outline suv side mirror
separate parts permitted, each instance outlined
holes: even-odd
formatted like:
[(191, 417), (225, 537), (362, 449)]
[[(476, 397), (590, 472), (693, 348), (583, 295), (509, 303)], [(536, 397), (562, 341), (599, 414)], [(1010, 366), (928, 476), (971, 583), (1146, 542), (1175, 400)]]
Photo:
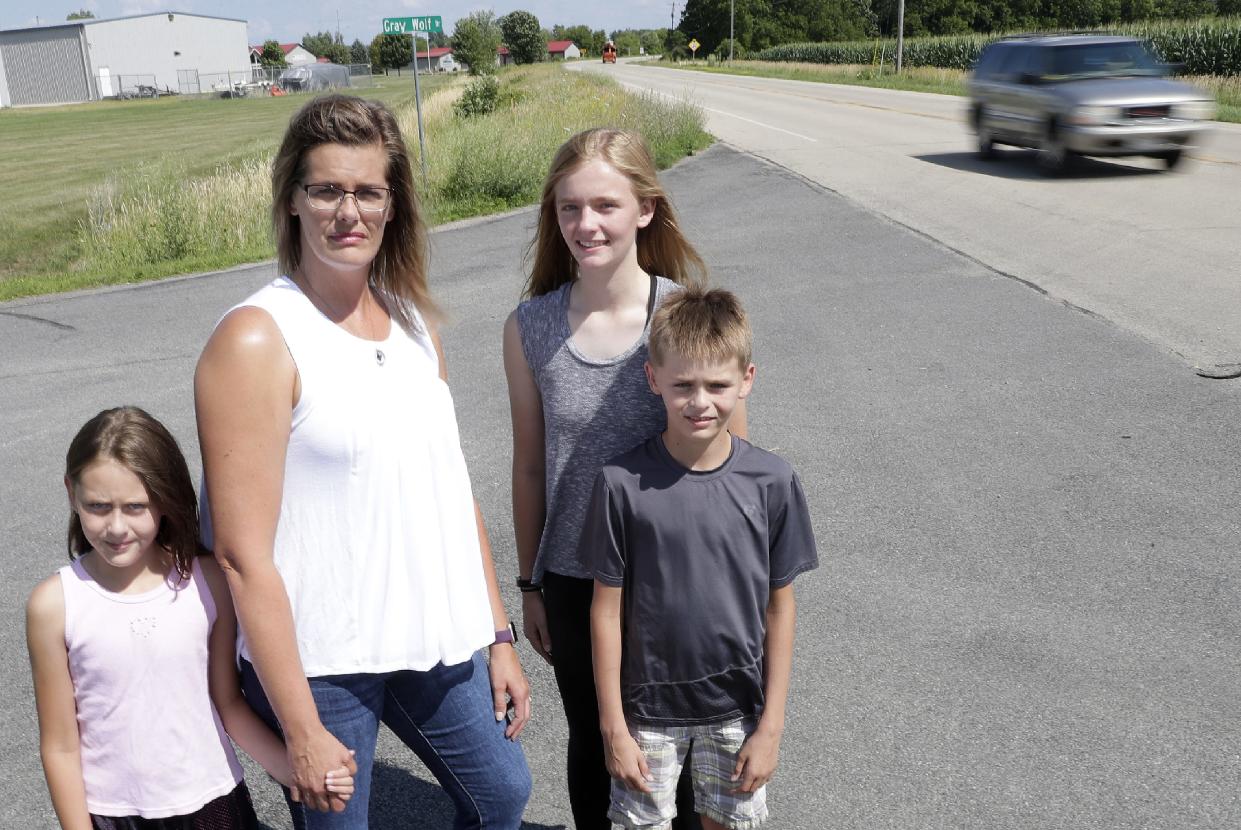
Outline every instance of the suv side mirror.
[(1038, 85), (1041, 81), (1041, 76), (1035, 73), (1028, 72), (1024, 72), (1019, 75), (1018, 80), (1020, 84), (1027, 85)]

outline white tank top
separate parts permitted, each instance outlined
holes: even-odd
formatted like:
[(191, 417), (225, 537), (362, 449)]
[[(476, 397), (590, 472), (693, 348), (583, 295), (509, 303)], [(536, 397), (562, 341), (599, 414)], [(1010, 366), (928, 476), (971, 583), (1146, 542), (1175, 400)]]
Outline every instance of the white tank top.
[(208, 643), (217, 608), (195, 559), (190, 579), (181, 580), (174, 569), (162, 586), (141, 594), (116, 594), (101, 587), (76, 560), (59, 571), (65, 603), (65, 637), (76, 706), (87, 807), (90, 813), (105, 816), (139, 816), (152, 819), (189, 814), (232, 790), (242, 779), (242, 772), (208, 692)]
[[(483, 569), (472, 494), (449, 388), (439, 377), (438, 358), (421, 317), (414, 310), (419, 332), (411, 335), (393, 321), (388, 339), (378, 344), (352, 336), (323, 315), (289, 278), (281, 276), (238, 305), (262, 308), (274, 319), (297, 368), (302, 392), (293, 413), (285, 466), (283, 495), (275, 542), (274, 559), (290, 600), (300, 656), (307, 676), (416, 670), (463, 662), (494, 639), (494, 626)], [(204, 510), (204, 536), (210, 546), (209, 510)], [(249, 651), (242, 634), (238, 651), (249, 660)]]

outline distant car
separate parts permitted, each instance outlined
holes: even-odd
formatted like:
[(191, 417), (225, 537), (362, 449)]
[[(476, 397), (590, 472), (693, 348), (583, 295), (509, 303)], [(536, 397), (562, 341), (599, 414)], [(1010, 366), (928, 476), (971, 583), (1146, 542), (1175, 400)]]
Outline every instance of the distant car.
[(616, 63), (617, 51), (615, 45), (609, 41), (605, 45), (602, 51), (602, 63)]
[(1049, 172), (1058, 172), (1073, 162), (1075, 156), (1148, 156), (1161, 159), (1169, 170), (1178, 164), (1185, 149), (1194, 146), (1204, 134), (1215, 113), (1215, 102), (1202, 90), (1168, 78), (1172, 68), (1157, 61), (1144, 41), (1120, 36), (1066, 35), (1009, 38), (989, 44), (981, 54), (968, 81), (971, 125), (976, 132), (978, 153), (985, 158), (993, 157), (996, 144), (1036, 148), (1039, 165)]

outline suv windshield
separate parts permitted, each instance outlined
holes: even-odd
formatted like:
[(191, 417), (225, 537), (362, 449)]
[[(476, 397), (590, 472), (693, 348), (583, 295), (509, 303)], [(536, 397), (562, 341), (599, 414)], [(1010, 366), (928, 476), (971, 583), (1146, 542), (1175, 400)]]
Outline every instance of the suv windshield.
[(1140, 75), (1153, 76), (1166, 74), (1165, 70), (1154, 58), (1144, 45), (1136, 41), (1113, 42), (1062, 46), (1053, 47), (1050, 72), (1053, 79), (1067, 79)]

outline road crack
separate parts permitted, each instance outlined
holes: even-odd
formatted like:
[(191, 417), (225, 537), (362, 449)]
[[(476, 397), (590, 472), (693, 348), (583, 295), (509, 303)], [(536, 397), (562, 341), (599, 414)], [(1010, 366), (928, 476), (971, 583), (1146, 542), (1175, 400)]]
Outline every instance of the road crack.
[(17, 312), (5, 311), (0, 311), (0, 315), (8, 316), (35, 322), (50, 326), (65, 331), (78, 331), (74, 326), (34, 315), (25, 314)]

